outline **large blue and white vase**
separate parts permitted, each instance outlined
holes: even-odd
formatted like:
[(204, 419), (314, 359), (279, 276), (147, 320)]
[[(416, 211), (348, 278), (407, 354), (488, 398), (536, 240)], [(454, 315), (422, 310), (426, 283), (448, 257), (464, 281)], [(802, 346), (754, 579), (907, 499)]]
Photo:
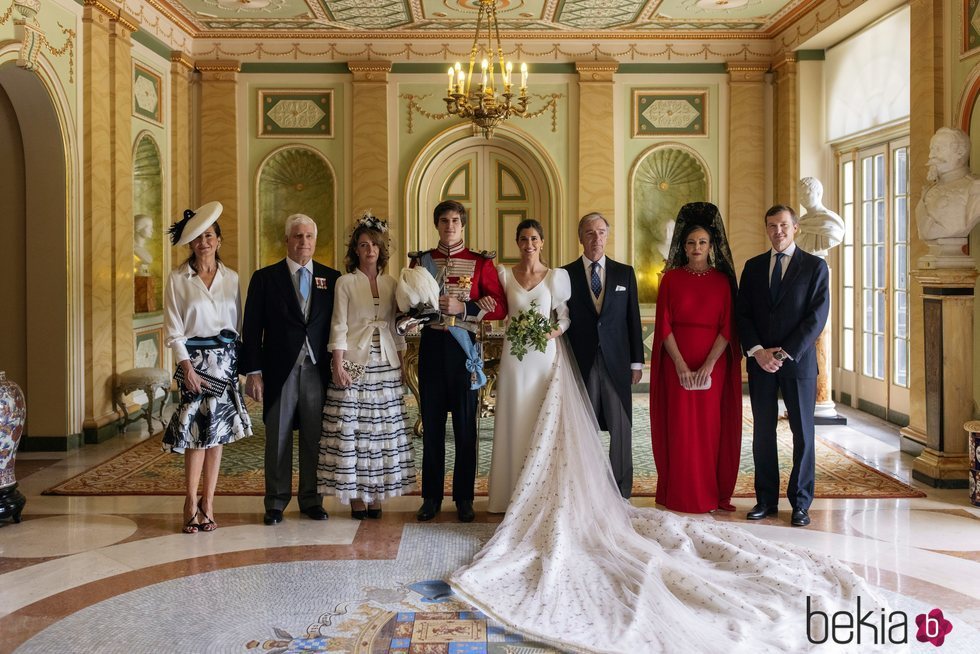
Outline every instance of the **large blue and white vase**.
[(26, 405), (24, 396), (19, 386), (15, 383), (6, 379), (5, 372), (0, 371), (0, 520), (12, 519), (14, 523), (19, 523), (26, 499), (17, 487), (14, 469), (17, 448), (22, 435), (26, 416)]

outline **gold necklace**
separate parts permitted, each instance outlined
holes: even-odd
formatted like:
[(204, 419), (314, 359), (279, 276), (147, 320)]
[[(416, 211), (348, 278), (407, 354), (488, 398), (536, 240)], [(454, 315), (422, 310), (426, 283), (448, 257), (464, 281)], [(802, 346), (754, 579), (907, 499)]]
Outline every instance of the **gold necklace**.
[(710, 266), (703, 270), (697, 270), (693, 268), (689, 265), (685, 265), (684, 269), (691, 274), (699, 277), (702, 276), (708, 275), (712, 270)]

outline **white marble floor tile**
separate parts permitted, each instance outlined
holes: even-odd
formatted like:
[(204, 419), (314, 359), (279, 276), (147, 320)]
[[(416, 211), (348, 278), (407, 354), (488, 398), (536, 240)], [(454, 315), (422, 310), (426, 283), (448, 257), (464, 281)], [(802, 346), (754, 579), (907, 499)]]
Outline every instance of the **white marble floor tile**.
[(25, 521), (15, 529), (5, 529), (0, 540), (0, 557), (23, 558), (39, 558), (74, 554), (112, 545), (129, 537), (137, 530), (137, 525), (131, 520), (119, 516), (75, 514), (53, 516)]

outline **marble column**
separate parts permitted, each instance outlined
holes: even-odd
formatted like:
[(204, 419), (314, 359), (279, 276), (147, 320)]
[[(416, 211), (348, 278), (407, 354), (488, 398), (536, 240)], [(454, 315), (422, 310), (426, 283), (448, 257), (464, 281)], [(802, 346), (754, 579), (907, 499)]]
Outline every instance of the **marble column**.
[(796, 53), (788, 53), (786, 57), (773, 66), (774, 77), (773, 138), (773, 203), (784, 204), (791, 207), (798, 207), (799, 160), (800, 156), (799, 139), (799, 107)]
[(113, 179), (112, 123), (107, 118), (112, 112), (109, 33), (119, 8), (98, 0), (85, 0), (82, 15), (81, 61), (82, 65), (82, 166), (80, 172), (82, 176), (83, 290), (85, 345), (84, 365), (85, 387), (83, 407), (85, 418), (82, 425), (87, 437), (114, 423), (117, 417), (112, 407), (113, 339), (113, 297), (112, 214)]
[(179, 219), (186, 208), (196, 207), (192, 181), (192, 125), (190, 119), (192, 115), (191, 86), (195, 69), (193, 60), (184, 52), (174, 51), (171, 55), (170, 131), (171, 140), (170, 159), (170, 199), (171, 215), (162, 217), (165, 226)]
[[(388, 123), (388, 76), (391, 70), (391, 61), (352, 61), (347, 64), (353, 76), (352, 93), (352, 102), (356, 110), (352, 113), (351, 144), (353, 153), (351, 173), (351, 206), (356, 215), (369, 208), (379, 217), (390, 219), (390, 201)], [(337, 222), (346, 227), (353, 217), (338, 216)]]
[(727, 232), (736, 270), (740, 272), (746, 260), (764, 250), (768, 245), (764, 228), (763, 218), (768, 207), (765, 186), (766, 75), (770, 64), (759, 62), (730, 62), (726, 65), (729, 76), (729, 96), (728, 169), (737, 180), (729, 185), (728, 212), (726, 219)]
[[(572, 218), (575, 225), (580, 217), (591, 212), (599, 212), (615, 227), (615, 193), (614, 125), (615, 121), (613, 76), (620, 65), (615, 61), (581, 61), (575, 63), (579, 79), (578, 171), (577, 176), (578, 196), (577, 213)], [(617, 233), (615, 228), (610, 233), (607, 250), (611, 254), (615, 251), (613, 246)]]
[(241, 158), (238, 147), (237, 127), (239, 123), (237, 102), (239, 62), (232, 60), (200, 60), (195, 65), (201, 76), (200, 105), (200, 165), (197, 203), (220, 201), (224, 208), (219, 222), (222, 232), (221, 258), (230, 267), (247, 277), (240, 264), (239, 253), (245, 249), (246, 243), (240, 242), (239, 235), (248, 238), (248, 224), (247, 207), (239, 207), (238, 177)]
[[(909, 187), (910, 197), (919, 199), (926, 184), (927, 164), (930, 140), (938, 128), (946, 125), (944, 114), (944, 3), (934, 0), (911, 0), (910, 5), (910, 119), (910, 168)], [(903, 451), (917, 455), (927, 442), (926, 415), (927, 411), (923, 319), (923, 290), (918, 277), (912, 274), (909, 302), (910, 352), (910, 398), (909, 425), (901, 430)], [(918, 237), (914, 222), (910, 229), (910, 261), (917, 262), (926, 253), (927, 247)]]
[(968, 437), (962, 426), (973, 418), (973, 336), (974, 290), (978, 274), (975, 268), (917, 270), (912, 274), (921, 288), (924, 343), (924, 390), (926, 409), (926, 441), (924, 450), (913, 462), (913, 478), (936, 487), (951, 488), (966, 488), (969, 474)]

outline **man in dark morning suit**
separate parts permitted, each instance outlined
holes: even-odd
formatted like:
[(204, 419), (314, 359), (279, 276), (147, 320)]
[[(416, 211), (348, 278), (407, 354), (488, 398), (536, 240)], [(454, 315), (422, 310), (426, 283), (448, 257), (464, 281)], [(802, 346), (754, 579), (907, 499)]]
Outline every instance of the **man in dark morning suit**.
[(746, 354), (750, 397), (754, 422), (753, 451), (757, 505), (746, 515), (751, 521), (777, 514), (779, 487), (776, 436), (778, 413), (778, 393), (783, 397), (793, 437), (793, 466), (788, 483), (787, 496), (793, 510), (791, 524), (804, 527), (810, 523), (808, 510), (813, 498), (815, 469), (814, 431), (817, 367), (815, 343), (827, 320), (829, 308), (828, 268), (825, 261), (798, 248), (794, 242), (799, 225), (795, 210), (783, 205), (775, 205), (766, 212), (765, 225), (772, 249), (747, 261), (742, 273), (736, 303), (736, 320), (740, 343)]
[(579, 222), (578, 233), (584, 256), (562, 267), (569, 273), (572, 294), (568, 302), (570, 326), (566, 332), (601, 429), (608, 430), (610, 437), (610, 461), (618, 489), (625, 499), (631, 496), (633, 479), (631, 386), (639, 382), (644, 359), (636, 277), (632, 267), (612, 260), (604, 255), (610, 225), (600, 213), (588, 213)]
[(330, 356), (327, 349), (338, 271), (313, 261), (317, 232), (315, 221), (302, 214), (294, 214), (285, 220), (287, 258), (255, 272), (250, 280), (244, 312), (242, 370), (247, 371), (246, 394), (263, 404), (266, 433), (265, 466), (265, 525), (280, 523), (292, 493), (292, 468), (293, 428), (299, 427), (299, 472), (298, 501), (301, 512), (313, 520), (326, 520), (328, 516), (322, 507), (322, 496), (317, 493), (316, 478), (324, 389), (330, 378)]

